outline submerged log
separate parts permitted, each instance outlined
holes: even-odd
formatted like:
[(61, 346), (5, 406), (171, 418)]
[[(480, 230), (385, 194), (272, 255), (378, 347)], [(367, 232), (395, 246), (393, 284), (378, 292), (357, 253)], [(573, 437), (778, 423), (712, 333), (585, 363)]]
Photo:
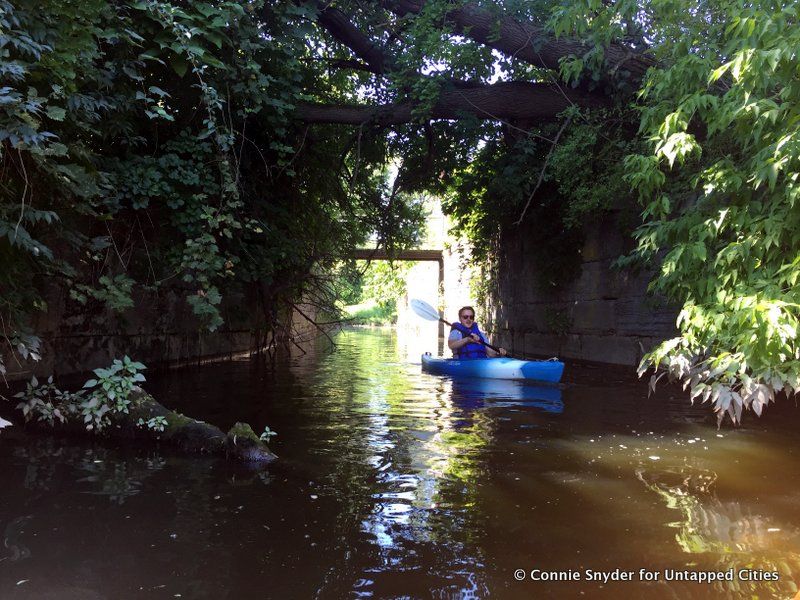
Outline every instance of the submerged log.
[(229, 431), (226, 437), (225, 443), (226, 453), (228, 457), (241, 462), (250, 463), (260, 463), (264, 461), (264, 449), (275, 458), (258, 436), (252, 429), (250, 425), (246, 423), (237, 422)]
[[(116, 426), (119, 430), (127, 432), (135, 437), (147, 437), (151, 439), (159, 440), (188, 452), (224, 455), (229, 459), (252, 464), (261, 464), (269, 462), (277, 458), (246, 423), (236, 423), (227, 434), (215, 426), (169, 410), (144, 391), (138, 390), (131, 395), (130, 414), (117, 413), (112, 420), (112, 427)], [(143, 427), (139, 424), (155, 417), (164, 417), (168, 423), (162, 433)]]

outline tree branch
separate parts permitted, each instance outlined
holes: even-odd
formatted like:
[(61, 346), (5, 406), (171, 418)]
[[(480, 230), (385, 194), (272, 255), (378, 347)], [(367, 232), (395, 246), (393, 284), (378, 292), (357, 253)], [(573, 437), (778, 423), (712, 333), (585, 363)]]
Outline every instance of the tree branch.
[(379, 48), (354, 25), (350, 21), (347, 16), (336, 8), (326, 7), (319, 14), (319, 23), (337, 40), (352, 50), (354, 54), (368, 65), (371, 72), (379, 75), (384, 73), (386, 60), (383, 51)]
[[(571, 55), (582, 57), (589, 48), (584, 42), (568, 39), (556, 39), (544, 29), (531, 23), (521, 23), (510, 17), (498, 17), (472, 4), (468, 4), (447, 12), (447, 19), (454, 27), (456, 33), (493, 48), (510, 58), (514, 58), (541, 67), (558, 71), (560, 59)], [(648, 68), (656, 64), (652, 57), (634, 52), (629, 48), (619, 43), (611, 43), (604, 51), (611, 78), (621, 69), (628, 71), (633, 79), (640, 82)], [(410, 14), (420, 14), (426, 0), (380, 0), (383, 7), (401, 17)]]
[[(573, 90), (560, 90), (551, 84), (522, 82), (516, 81), (468, 88), (443, 90), (426, 118), (454, 120), (470, 115), (486, 120), (514, 120), (531, 119), (539, 121), (555, 119), (561, 112), (570, 106), (599, 107), (608, 106), (609, 100), (605, 95), (584, 93)], [(305, 104), (298, 107), (296, 114), (298, 119), (310, 123), (334, 123), (358, 125), (370, 122), (380, 125), (389, 125), (411, 122), (419, 119), (421, 115), (414, 115), (414, 109), (419, 103), (409, 101), (394, 104), (370, 106), (362, 105), (335, 105)]]
[(538, 190), (542, 182), (548, 164), (562, 134), (571, 121), (571, 117), (567, 117), (557, 133), (553, 141), (550, 149), (546, 157), (536, 184), (530, 195), (524, 208), (518, 220), (513, 225), (519, 225), (521, 224), (528, 209), (535, 194)]

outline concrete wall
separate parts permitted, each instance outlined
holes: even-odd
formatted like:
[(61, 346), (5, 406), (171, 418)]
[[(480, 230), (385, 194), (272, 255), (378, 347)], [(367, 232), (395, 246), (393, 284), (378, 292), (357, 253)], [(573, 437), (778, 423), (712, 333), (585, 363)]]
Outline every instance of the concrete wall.
[[(221, 309), (225, 320), (223, 327), (215, 332), (209, 332), (200, 326), (184, 299), (173, 293), (141, 294), (136, 298), (136, 308), (116, 315), (97, 306), (84, 307), (66, 299), (64, 293), (54, 290), (48, 299), (48, 310), (33, 327), (43, 340), (41, 361), (19, 361), (6, 352), (2, 355), (8, 371), (6, 378), (10, 381), (50, 375), (60, 376), (83, 372), (109, 365), (113, 359), (127, 355), (151, 367), (189, 363), (204, 359), (229, 356), (256, 348), (259, 341), (258, 329), (262, 328), (263, 318), (257, 311), (255, 301), (243, 295), (226, 297)], [(288, 329), (298, 344), (319, 334), (303, 317), (296, 313), (290, 316)], [(313, 307), (300, 305), (301, 310), (312, 318), (317, 318)]]
[(510, 227), (502, 232), (498, 283), (495, 302), (489, 309), (491, 320), (487, 325), (497, 341), (517, 352), (532, 355), (561, 357), (625, 365), (637, 365), (644, 352), (660, 341), (675, 336), (677, 309), (660, 304), (646, 293), (649, 274), (632, 275), (612, 269), (611, 263), (628, 250), (629, 241), (621, 235), (616, 216), (612, 213), (590, 226), (581, 254), (582, 266), (579, 278), (561, 291), (543, 292), (537, 282), (527, 246), (531, 225)]

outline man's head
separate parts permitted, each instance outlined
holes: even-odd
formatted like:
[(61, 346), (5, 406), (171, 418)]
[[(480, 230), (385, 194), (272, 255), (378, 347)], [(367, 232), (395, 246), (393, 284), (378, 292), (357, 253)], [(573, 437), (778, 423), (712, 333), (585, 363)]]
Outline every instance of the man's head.
[(469, 306), (465, 306), (460, 309), (458, 313), (460, 322), (465, 325), (469, 327), (474, 323), (475, 317), (475, 312), (473, 307)]

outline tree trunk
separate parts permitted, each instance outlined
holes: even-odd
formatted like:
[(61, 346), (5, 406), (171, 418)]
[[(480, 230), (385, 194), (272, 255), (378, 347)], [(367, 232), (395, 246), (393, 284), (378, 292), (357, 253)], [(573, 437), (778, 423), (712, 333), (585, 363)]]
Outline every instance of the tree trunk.
[(539, 121), (554, 120), (562, 111), (571, 106), (596, 107), (607, 106), (610, 100), (602, 95), (587, 94), (544, 83), (506, 82), (492, 85), (446, 90), (441, 93), (439, 99), (428, 113), (415, 117), (413, 110), (417, 103), (407, 102), (395, 104), (374, 106), (305, 104), (298, 107), (296, 114), (299, 119), (311, 123), (336, 123), (358, 125), (370, 122), (381, 125), (391, 125), (409, 122), (419, 119), (459, 119), (467, 115), (489, 120), (522, 120), (527, 119)]

